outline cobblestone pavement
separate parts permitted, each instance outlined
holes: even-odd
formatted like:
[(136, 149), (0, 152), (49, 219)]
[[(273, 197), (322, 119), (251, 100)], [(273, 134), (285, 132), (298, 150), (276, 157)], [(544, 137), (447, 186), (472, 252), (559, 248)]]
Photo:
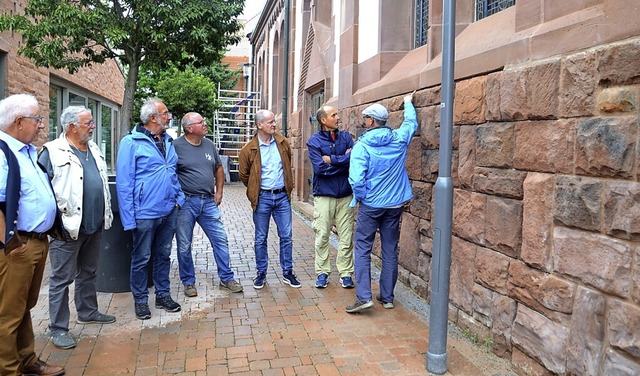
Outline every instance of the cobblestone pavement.
[[(303, 284), (302, 288), (294, 289), (281, 282), (282, 273), (278, 261), (277, 235), (273, 221), (269, 236), (270, 265), (265, 288), (256, 291), (252, 286), (255, 269), (253, 246), (253, 225), (250, 207), (242, 184), (232, 183), (226, 186), (222, 206), (231, 255), (231, 265), (244, 288), (244, 293), (235, 294), (220, 290), (211, 245), (197, 226), (193, 246), (196, 266), (198, 297), (186, 298), (178, 276), (174, 242), (171, 273), (172, 295), (182, 306), (182, 312), (170, 313), (153, 308), (153, 290), (150, 294), (152, 319), (142, 321), (135, 318), (131, 293), (98, 293), (100, 311), (117, 316), (117, 323), (108, 325), (81, 325), (75, 323), (76, 316), (72, 301), (70, 333), (79, 343), (73, 350), (58, 350), (48, 339), (48, 266), (38, 304), (32, 311), (37, 350), (43, 360), (66, 367), (67, 375), (400, 375), (426, 375), (425, 360), (427, 348), (428, 326), (423, 312), (414, 312), (406, 307), (416, 307), (409, 300), (419, 300), (400, 285), (395, 309), (385, 310), (379, 303), (365, 313), (353, 315), (345, 313), (345, 306), (353, 302), (355, 291), (341, 288), (337, 274), (333, 272), (327, 289), (314, 289), (314, 234), (305, 217), (294, 214), (294, 270)], [(504, 361), (472, 345), (462, 337), (451, 335), (448, 342), (449, 375), (514, 375)], [(73, 300), (73, 285), (69, 296)]]

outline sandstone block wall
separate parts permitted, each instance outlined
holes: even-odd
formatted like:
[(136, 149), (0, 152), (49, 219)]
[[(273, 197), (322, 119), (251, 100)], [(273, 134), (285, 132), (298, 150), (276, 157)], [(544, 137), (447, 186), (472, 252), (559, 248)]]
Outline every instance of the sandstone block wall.
[[(640, 37), (567, 55), (505, 68), (501, 71), (457, 82), (455, 87), (453, 177), (455, 182), (450, 301), (450, 320), (491, 340), (494, 353), (508, 358), (525, 375), (640, 375), (640, 106)], [(403, 213), (399, 253), (400, 279), (428, 301), (431, 268), (434, 186), (438, 173), (440, 87), (419, 90), (415, 97), (421, 129), (411, 144), (407, 165), (415, 196)], [(389, 124), (396, 128), (402, 120), (401, 96), (382, 101), (390, 110)], [(342, 120), (354, 134), (364, 105), (343, 110)]]

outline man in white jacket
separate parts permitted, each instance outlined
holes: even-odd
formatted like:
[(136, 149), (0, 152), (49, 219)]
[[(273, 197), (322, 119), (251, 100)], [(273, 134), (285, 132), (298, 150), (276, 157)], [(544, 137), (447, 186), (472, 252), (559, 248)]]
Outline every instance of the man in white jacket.
[(103, 230), (111, 227), (113, 216), (111, 208), (105, 160), (98, 147), (92, 140), (95, 124), (90, 110), (80, 106), (70, 106), (64, 110), (60, 118), (64, 130), (59, 138), (45, 144), (38, 160), (45, 168), (53, 186), (58, 207), (61, 212), (67, 241), (51, 240), (49, 253), (51, 268), (49, 295), (49, 305), (51, 340), (56, 347), (63, 349), (75, 348), (76, 342), (68, 333), (70, 315), (69, 308), (69, 286), (75, 279), (75, 304), (77, 312), (77, 323), (82, 324), (107, 324), (115, 322), (116, 317), (98, 312), (96, 289), (96, 271)]

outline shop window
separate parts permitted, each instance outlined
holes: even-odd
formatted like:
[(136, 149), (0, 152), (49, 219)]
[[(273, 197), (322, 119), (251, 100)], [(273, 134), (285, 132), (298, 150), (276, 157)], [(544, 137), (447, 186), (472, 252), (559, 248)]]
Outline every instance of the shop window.
[(427, 42), (428, 23), (429, 9), (429, 0), (416, 0), (415, 7), (415, 48), (425, 45)]

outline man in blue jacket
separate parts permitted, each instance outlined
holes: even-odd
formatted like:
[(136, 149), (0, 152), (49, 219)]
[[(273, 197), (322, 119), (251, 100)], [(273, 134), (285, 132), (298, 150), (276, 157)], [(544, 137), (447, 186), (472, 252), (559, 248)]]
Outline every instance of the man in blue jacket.
[(313, 227), (316, 235), (315, 242), (315, 256), (316, 288), (325, 288), (328, 283), (328, 276), (331, 270), (328, 239), (334, 222), (339, 236), (339, 246), (337, 251), (336, 264), (343, 288), (354, 288), (352, 277), (354, 271), (353, 256), (353, 229), (354, 225), (353, 210), (349, 205), (352, 198), (352, 190), (348, 181), (350, 153), (354, 143), (349, 132), (337, 129), (341, 119), (335, 108), (328, 106), (322, 106), (317, 112), (316, 117), (321, 126), (320, 130), (309, 138), (307, 143), (308, 153), (314, 171), (313, 178), (314, 216)]
[(412, 191), (405, 165), (408, 146), (418, 127), (416, 112), (412, 103), (413, 93), (404, 97), (404, 120), (400, 128), (393, 130), (386, 125), (389, 112), (381, 105), (376, 103), (366, 108), (363, 113), (366, 130), (354, 146), (351, 155), (349, 178), (353, 191), (352, 207), (359, 202), (355, 236), (355, 256), (356, 300), (354, 304), (346, 307), (347, 313), (357, 313), (373, 306), (371, 287), (371, 251), (376, 232), (380, 231), (382, 264), (379, 282), (380, 293), (376, 298), (386, 308), (393, 308), (394, 291), (398, 272), (398, 258), (397, 253), (399, 234), (399, 225), (404, 203), (412, 198)]
[(133, 230), (133, 246), (131, 264), (130, 285), (134, 300), (135, 313), (138, 319), (145, 320), (151, 317), (148, 302), (148, 265), (153, 252), (153, 271), (152, 276), (155, 287), (155, 307), (170, 312), (178, 312), (182, 307), (171, 298), (169, 277), (172, 240), (175, 233), (178, 211), (185, 201), (185, 197), (181, 189), (176, 172), (178, 158), (170, 136), (164, 132), (172, 116), (163, 102), (156, 98), (146, 100), (141, 109), (140, 116), (142, 122), (123, 138), (119, 146), (116, 168), (116, 181), (121, 221), (125, 230)]

